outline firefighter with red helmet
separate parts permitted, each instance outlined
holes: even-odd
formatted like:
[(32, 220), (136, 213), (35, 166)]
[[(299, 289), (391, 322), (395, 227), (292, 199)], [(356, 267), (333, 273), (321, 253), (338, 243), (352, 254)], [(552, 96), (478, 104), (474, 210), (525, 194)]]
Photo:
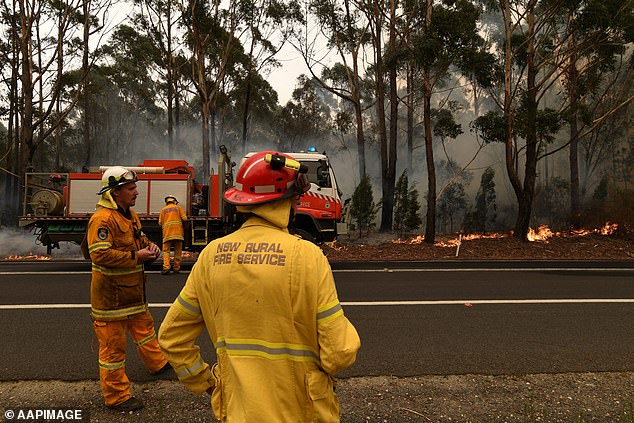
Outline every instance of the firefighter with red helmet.
[(160, 350), (156, 337), (153, 318), (149, 312), (145, 290), (146, 279), (143, 264), (158, 257), (161, 250), (142, 233), (139, 217), (131, 208), (135, 204), (138, 193), (136, 183), (138, 179), (135, 172), (119, 166), (106, 169), (102, 177), (102, 189), (96, 194), (101, 195), (97, 209), (88, 223), (87, 240), (92, 266), (91, 293), (91, 315), (95, 332), (99, 343), (99, 363), (100, 383), (106, 405), (110, 408), (122, 411), (131, 411), (143, 408), (143, 402), (131, 395), (130, 382), (125, 372), (126, 354), (126, 331), (130, 334), (145, 365), (153, 375), (171, 368)]
[[(184, 385), (196, 394), (210, 393), (213, 411), (219, 420), (242, 422), (265, 421), (339, 422), (339, 403), (334, 390), (334, 375), (353, 364), (360, 345), (358, 334), (342, 310), (328, 261), (319, 247), (288, 232), (288, 223), (292, 220), (298, 198), (309, 189), (304, 167), (287, 155), (269, 151), (253, 154), (238, 170), (235, 186), (224, 193), (224, 199), (246, 215), (246, 220), (239, 230), (211, 242), (201, 253), (178, 297), (167, 313), (159, 331), (159, 344)], [(216, 349), (217, 363), (211, 366), (203, 360), (196, 342), (203, 329), (207, 330)]]
[[(183, 209), (179, 206), (178, 201), (174, 195), (167, 195), (165, 198), (166, 205), (161, 209), (158, 222), (162, 229), (162, 246), (163, 262), (162, 275), (168, 275), (172, 269), (175, 273), (179, 273), (182, 259), (182, 251), (184, 236), (183, 222), (187, 221), (187, 217)], [(172, 267), (170, 263), (170, 251), (173, 246), (174, 252), (174, 262)]]

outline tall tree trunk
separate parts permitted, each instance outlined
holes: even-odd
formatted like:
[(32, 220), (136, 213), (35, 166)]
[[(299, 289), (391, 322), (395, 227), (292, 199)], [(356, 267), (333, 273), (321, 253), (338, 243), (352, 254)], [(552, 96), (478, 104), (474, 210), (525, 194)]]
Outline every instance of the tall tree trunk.
[(354, 103), (354, 114), (357, 124), (357, 158), (359, 162), (359, 181), (364, 178), (366, 174), (365, 161), (365, 134), (363, 122), (363, 110), (361, 107), (361, 90), (359, 87), (359, 65), (358, 60), (359, 54), (357, 49), (352, 52), (352, 64), (353, 74), (351, 83), (352, 89), (352, 99)]
[[(425, 235), (424, 239), (426, 243), (431, 244), (435, 243), (436, 221), (436, 184), (435, 165), (433, 151), (433, 141), (431, 123), (431, 101), (432, 91), (431, 78), (429, 69), (425, 69), (423, 77), (424, 103), (423, 115), (424, 123), (425, 139), (426, 161), (428, 180), (427, 206)], [(433, 0), (427, 0), (426, 5), (426, 19), (425, 24), (427, 32), (431, 29), (431, 25), (433, 6)]]
[(514, 235), (522, 240), (526, 241), (529, 229), (536, 177), (537, 161), (537, 137), (536, 118), (538, 105), (536, 98), (537, 89), (535, 85), (537, 71), (535, 45), (535, 20), (534, 7), (529, 6), (527, 12), (528, 31), (527, 72), (527, 113), (526, 156), (524, 181), (524, 185), (518, 198), (518, 216), (516, 222)]
[(180, 129), (181, 125), (180, 118), (180, 94), (178, 83), (178, 78), (175, 77), (174, 80), (174, 120), (175, 124), (174, 133), (174, 137), (177, 143), (180, 143)]
[[(569, 140), (570, 144), (569, 155), (570, 179), (570, 222), (573, 229), (581, 228), (580, 194), (579, 183), (578, 152), (578, 122), (577, 118), (578, 110), (578, 101), (577, 84), (578, 74), (576, 54), (574, 52), (574, 29), (570, 33), (572, 51), (568, 68), (568, 75), (570, 110), (570, 123)], [(572, 17), (569, 20), (571, 26)]]
[(356, 138), (357, 148), (357, 152), (359, 167), (359, 182), (366, 176), (365, 149), (365, 141), (363, 119), (362, 110), (360, 101), (359, 97), (357, 102), (356, 100), (354, 104), (355, 113), (355, 117), (357, 125)]
[(432, 93), (431, 86), (429, 79), (429, 72), (425, 70), (424, 81), (424, 96), (423, 113), (425, 140), (426, 162), (428, 181), (427, 206), (425, 235), (424, 239), (426, 243), (431, 244), (435, 243), (436, 202), (436, 183), (435, 166), (433, 150), (433, 141), (431, 123), (431, 97)]
[[(64, 38), (64, 27), (62, 19), (62, 8), (60, 7), (57, 17), (58, 21), (57, 32), (57, 84), (59, 84), (62, 79), (62, 75), (64, 70), (64, 44), (62, 41)], [(55, 128), (55, 161), (54, 165), (56, 171), (60, 171), (62, 166), (62, 133), (61, 124)], [(61, 96), (58, 96), (55, 102), (55, 114), (58, 120), (62, 110), (61, 105)]]
[[(81, 107), (83, 111), (83, 142), (86, 154), (83, 166), (88, 167), (94, 163), (94, 153), (90, 133), (90, 124), (89, 115), (90, 101), (87, 86), (89, 81), (85, 81), (83, 88), (83, 91), (81, 103)], [(90, 16), (90, 4), (91, 0), (84, 0), (82, 5), (84, 18), (83, 27), (82, 58), (82, 71), (83, 75), (87, 75), (89, 64), (89, 48), (90, 26), (91, 19)]]
[[(383, 201), (381, 227), (381, 232), (392, 231), (394, 203), (395, 182), (396, 176), (397, 146), (398, 112), (397, 81), (397, 72), (396, 65), (392, 63), (388, 73), (389, 82), (390, 114), (388, 164), (383, 182)], [(389, 49), (391, 53), (395, 52), (396, 48), (396, 0), (390, 0), (390, 16)]]
[(247, 153), (248, 128), (249, 112), (251, 99), (251, 95), (252, 83), (251, 84), (252, 76), (251, 64), (246, 79), (246, 86), (245, 101), (242, 119), (242, 153), (245, 154)]
[[(242, 119), (242, 153), (247, 154), (248, 128), (249, 117), (250, 109), (252, 85), (252, 79), (254, 71), (253, 66), (253, 55), (255, 47), (255, 38), (251, 37), (251, 43), (249, 53), (249, 65), (246, 80), (245, 102), (244, 107)], [(255, 31), (251, 28), (251, 34)]]
[[(356, 133), (357, 153), (359, 177), (359, 182), (366, 176), (365, 143), (364, 127), (359, 72), (359, 49), (360, 47), (358, 43), (350, 42), (347, 50), (352, 58), (352, 73), (348, 72), (348, 79), (351, 90), (351, 97), (355, 111)], [(354, 20), (351, 15), (350, 4), (350, 0), (343, 0), (347, 21), (350, 22)], [(340, 47), (338, 47), (344, 63), (346, 63), (346, 59)]]
[(167, 13), (167, 100), (168, 134), (168, 157), (173, 160), (174, 156), (174, 127), (173, 118), (174, 110), (173, 112), (174, 90), (174, 72), (173, 67), (174, 61), (172, 49), (172, 41), (171, 37), (172, 33), (172, 26), (171, 15), (172, 7), (170, 2), (168, 2), (166, 11)]
[[(22, 99), (23, 103), (20, 134), (20, 141), (24, 147), (23, 158), (24, 171), (29, 172), (33, 171), (33, 156), (35, 152), (33, 136), (33, 96), (32, 37), (33, 11), (27, 8), (31, 5), (25, 0), (20, 0), (20, 10), (21, 36), (20, 45), (22, 60), (20, 80), (22, 85)], [(20, 175), (24, 172), (19, 172)]]
[[(216, 129), (217, 115), (217, 109), (214, 104), (210, 109), (210, 137), (211, 141), (210, 146), (210, 154), (214, 154), (214, 156), (217, 151), (217, 133)], [(209, 161), (212, 162), (212, 158), (210, 155)]]
[[(385, 116), (385, 79), (384, 65), (382, 55), (382, 16), (378, 0), (374, 0), (373, 5), (374, 30), (373, 38), (375, 62), (376, 108), (379, 144), (380, 146), (381, 166), (382, 186), (383, 194), (385, 194), (385, 179), (387, 175), (389, 161), (388, 154), (388, 143)], [(384, 226), (385, 211), (382, 214), (381, 231), (389, 230), (390, 225), (390, 221), (386, 221)], [(383, 200), (385, 205), (385, 197)]]
[(351, 88), (351, 95), (353, 102), (355, 112), (357, 152), (359, 168), (359, 182), (366, 176), (365, 143), (363, 115), (360, 90), (358, 58), (358, 50), (351, 49), (351, 53), (353, 62), (353, 74), (349, 76)]
[(407, 97), (406, 101), (407, 107), (407, 168), (409, 175), (414, 175), (413, 163), (413, 159), (414, 117), (414, 79), (413, 70), (410, 63), (407, 66)]
[[(518, 201), (518, 208), (521, 202), (522, 192), (521, 184), (516, 169), (513, 129), (512, 90), (512, 65), (513, 61), (512, 38), (512, 26), (510, 6), (510, 0), (500, 0), (499, 7), (504, 19), (505, 37), (504, 72), (504, 93), (503, 112), (505, 124), (505, 158), (507, 173), (515, 194)], [(513, 236), (519, 237), (517, 230)], [(516, 220), (516, 228), (518, 222)]]
[[(20, 98), (18, 89), (20, 41), (18, 23), (15, 17), (11, 17), (10, 23), (11, 69), (9, 92), (9, 106), (7, 136), (7, 145), (10, 151), (6, 159), (6, 167), (14, 174), (6, 174), (5, 184), (7, 215), (7, 220), (13, 224), (17, 224), (17, 215), (22, 213), (19, 206), (19, 181), (20, 176), (13, 175), (21, 175), (19, 140), (18, 134), (19, 122)], [(16, 10), (16, 2), (13, 0), (13, 10)]]
[(207, 181), (210, 175), (210, 134), (209, 130), (210, 114), (210, 106), (209, 101), (203, 101), (202, 104), (202, 156), (203, 164), (202, 180)]
[[(42, 144), (43, 142), (43, 136), (44, 124), (38, 126), (38, 134), (34, 139), (34, 149), (36, 149), (39, 154), (37, 156), (37, 164), (33, 166), (40, 171), (44, 170), (45, 152)], [(43, 68), (42, 51), (41, 44), (42, 46), (42, 41), (40, 33), (40, 17), (38, 16), (34, 22), (36, 34), (37, 56), (37, 68), (41, 74)], [(38, 80), (38, 90), (40, 94), (38, 100), (37, 115), (41, 117), (44, 113), (43, 94), (44, 96), (43, 83), (43, 79), (41, 76)]]

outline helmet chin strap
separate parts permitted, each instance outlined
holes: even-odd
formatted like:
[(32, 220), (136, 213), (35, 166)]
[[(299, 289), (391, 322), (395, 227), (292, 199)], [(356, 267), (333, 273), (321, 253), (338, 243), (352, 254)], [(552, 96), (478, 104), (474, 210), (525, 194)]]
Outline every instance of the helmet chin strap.
[(291, 203), (289, 217), (289, 221), (287, 227), (291, 227), (295, 220), (296, 212), (292, 204)]

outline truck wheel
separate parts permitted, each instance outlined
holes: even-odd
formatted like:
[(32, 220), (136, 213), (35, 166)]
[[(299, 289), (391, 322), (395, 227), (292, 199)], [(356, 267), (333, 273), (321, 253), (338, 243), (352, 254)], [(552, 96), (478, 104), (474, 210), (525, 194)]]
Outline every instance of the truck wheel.
[(295, 229), (294, 228), (293, 233), (299, 235), (303, 239), (316, 244), (316, 240), (314, 236), (310, 233), (307, 231), (303, 229)]

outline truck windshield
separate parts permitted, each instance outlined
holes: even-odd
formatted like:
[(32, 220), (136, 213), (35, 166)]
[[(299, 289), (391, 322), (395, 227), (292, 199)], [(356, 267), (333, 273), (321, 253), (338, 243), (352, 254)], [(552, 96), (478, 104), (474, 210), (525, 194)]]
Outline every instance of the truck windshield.
[(300, 162), (308, 167), (308, 171), (307, 175), (310, 182), (315, 184), (323, 188), (332, 188), (332, 183), (331, 181), (329, 168), (325, 162), (315, 161), (302, 161)]

